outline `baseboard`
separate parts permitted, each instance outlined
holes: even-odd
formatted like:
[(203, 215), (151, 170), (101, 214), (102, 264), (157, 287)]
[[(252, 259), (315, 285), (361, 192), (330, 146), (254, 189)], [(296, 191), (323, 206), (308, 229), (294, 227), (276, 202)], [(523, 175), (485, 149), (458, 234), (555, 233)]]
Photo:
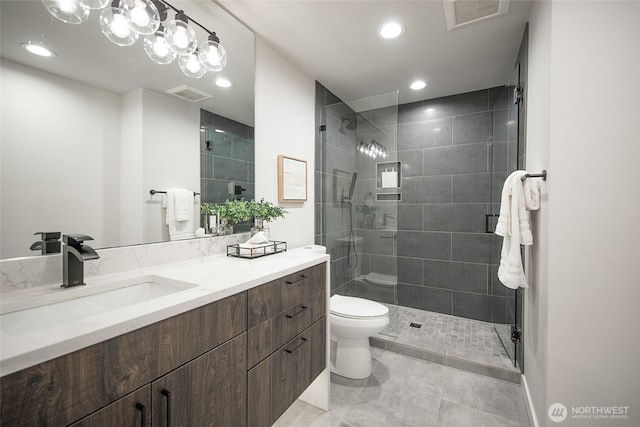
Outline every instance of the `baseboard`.
[(530, 422), (533, 427), (539, 427), (539, 424), (536, 415), (528, 385), (525, 375), (523, 373), (521, 380), (521, 385), (525, 396), (526, 406)]

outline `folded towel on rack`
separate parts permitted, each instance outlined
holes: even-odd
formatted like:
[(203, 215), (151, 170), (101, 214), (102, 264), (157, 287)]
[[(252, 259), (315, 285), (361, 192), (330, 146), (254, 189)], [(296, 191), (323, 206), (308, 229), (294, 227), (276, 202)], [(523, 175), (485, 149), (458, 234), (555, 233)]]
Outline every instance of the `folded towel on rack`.
[(163, 201), (163, 205), (166, 209), (166, 223), (169, 228), (169, 232), (170, 240), (180, 240), (195, 237), (194, 216), (194, 195), (192, 191), (181, 189), (171, 189), (167, 191), (166, 197)]
[(495, 233), (503, 237), (503, 243), (500, 264), (498, 270), (498, 277), (501, 283), (510, 288), (515, 289), (519, 287), (527, 288), (528, 286), (523, 269), (520, 245), (533, 245), (533, 236), (531, 232), (529, 216), (526, 206), (522, 178), (528, 172), (524, 171), (515, 171), (506, 178), (502, 192), (501, 199), (500, 214), (496, 228)]
[(534, 211), (540, 208), (541, 193), (542, 181), (539, 179), (525, 179), (523, 183), (523, 191), (525, 206), (528, 211)]

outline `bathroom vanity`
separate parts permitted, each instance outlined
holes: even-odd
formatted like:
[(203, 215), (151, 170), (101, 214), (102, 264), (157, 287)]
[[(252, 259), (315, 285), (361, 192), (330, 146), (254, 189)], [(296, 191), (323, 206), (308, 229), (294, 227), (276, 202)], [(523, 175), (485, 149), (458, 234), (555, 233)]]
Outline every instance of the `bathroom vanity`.
[[(328, 398), (327, 341), (327, 256), (294, 251), (252, 261), (215, 256), (136, 273), (194, 285), (181, 291), (120, 309), (111, 316), (103, 315), (43, 331), (27, 328), (29, 337), (16, 335), (14, 330), (2, 329), (1, 425), (74, 426), (270, 426), (313, 383), (311, 392)], [(96, 279), (94, 285), (98, 286), (111, 277)], [(23, 347), (6, 351), (6, 345)], [(33, 343), (50, 334), (49, 340)]]

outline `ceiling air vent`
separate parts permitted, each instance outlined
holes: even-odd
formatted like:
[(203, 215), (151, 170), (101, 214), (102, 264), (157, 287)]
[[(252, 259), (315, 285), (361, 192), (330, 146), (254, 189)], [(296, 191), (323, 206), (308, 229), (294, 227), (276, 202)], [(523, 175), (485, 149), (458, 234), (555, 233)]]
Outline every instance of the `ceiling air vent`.
[(443, 4), (444, 8), (447, 30), (451, 30), (467, 24), (488, 18), (508, 13), (510, 0), (443, 0)]
[(215, 96), (192, 87), (186, 85), (182, 85), (168, 90), (166, 92), (187, 101), (192, 102), (197, 102), (214, 97)]

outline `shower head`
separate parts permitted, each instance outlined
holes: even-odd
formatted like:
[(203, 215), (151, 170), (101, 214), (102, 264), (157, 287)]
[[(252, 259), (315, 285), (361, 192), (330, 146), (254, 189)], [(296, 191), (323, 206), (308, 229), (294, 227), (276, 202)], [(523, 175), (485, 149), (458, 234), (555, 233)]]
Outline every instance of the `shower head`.
[(346, 135), (345, 129), (344, 123), (347, 122), (346, 129), (351, 130), (352, 130), (356, 129), (357, 125), (356, 121), (349, 118), (341, 117), (341, 125), (339, 129), (338, 128), (338, 132), (344, 135)]
[(353, 197), (357, 177), (357, 173), (355, 171), (352, 175), (352, 176), (349, 193), (349, 200), (351, 201)]

